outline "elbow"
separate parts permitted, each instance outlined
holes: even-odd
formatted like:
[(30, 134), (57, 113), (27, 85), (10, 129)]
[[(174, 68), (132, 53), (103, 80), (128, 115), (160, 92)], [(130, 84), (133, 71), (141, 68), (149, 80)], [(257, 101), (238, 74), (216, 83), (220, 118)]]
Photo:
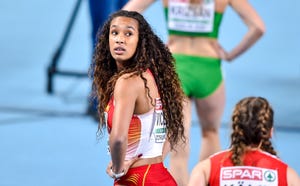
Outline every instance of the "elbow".
[(265, 27), (264, 23), (260, 23), (262, 24), (256, 25), (255, 30), (256, 34), (260, 37), (263, 36), (266, 31), (266, 27)]
[(123, 144), (124, 142), (120, 140), (114, 140), (116, 141), (112, 141), (110, 144), (110, 148), (112, 152), (117, 152), (118, 155), (121, 151), (123, 146)]
[(126, 148), (126, 141), (119, 138), (117, 139), (110, 139), (109, 143), (109, 147), (112, 158), (124, 153)]
[(117, 135), (113, 136), (110, 136), (109, 143), (110, 148), (116, 147), (120, 147), (124, 145), (125, 143), (126, 141), (127, 143), (127, 136)]

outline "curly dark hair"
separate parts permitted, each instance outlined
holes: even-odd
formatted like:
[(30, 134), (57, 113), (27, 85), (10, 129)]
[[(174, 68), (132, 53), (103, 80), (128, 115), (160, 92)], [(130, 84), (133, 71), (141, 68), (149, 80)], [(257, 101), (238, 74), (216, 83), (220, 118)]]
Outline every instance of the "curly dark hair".
[(274, 114), (273, 110), (271, 106), (265, 98), (259, 97), (246, 97), (238, 102), (235, 107), (232, 117), (232, 127), (233, 131), (231, 135), (231, 144), (232, 154), (231, 159), (234, 165), (243, 165), (242, 156), (246, 151), (246, 147), (257, 147), (262, 150), (270, 153), (274, 155), (278, 155), (274, 149), (270, 140), (271, 136), (271, 130), (273, 127), (273, 118)]
[[(181, 87), (177, 73), (175, 72), (174, 59), (169, 50), (157, 35), (155, 35), (150, 26), (140, 13), (133, 11), (120, 10), (112, 14), (98, 33), (97, 38), (97, 42), (93, 58), (94, 62), (93, 73), (93, 87), (98, 100), (99, 100), (98, 109), (100, 119), (98, 127), (98, 132), (105, 128), (105, 108), (109, 101), (113, 93), (115, 83), (118, 78), (125, 73), (129, 73), (140, 76), (143, 80), (149, 98), (153, 100), (149, 93), (149, 88), (147, 85), (147, 80), (143, 77), (142, 73), (148, 69), (152, 72), (156, 82), (163, 106), (164, 117), (168, 133), (167, 136), (173, 150), (179, 139), (185, 141), (183, 122), (182, 104), (184, 99), (184, 95)], [(109, 34), (111, 21), (117, 17), (128, 17), (137, 20), (139, 25), (138, 30), (139, 31), (138, 46), (132, 58), (127, 61), (124, 69), (118, 72), (116, 63), (109, 50)], [(154, 106), (154, 101), (151, 102)]]

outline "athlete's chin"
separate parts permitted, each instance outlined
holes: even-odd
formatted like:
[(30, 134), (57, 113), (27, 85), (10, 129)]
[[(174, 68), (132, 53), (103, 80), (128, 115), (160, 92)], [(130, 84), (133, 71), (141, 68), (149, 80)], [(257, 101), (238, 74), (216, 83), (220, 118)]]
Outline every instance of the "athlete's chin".
[(120, 63), (123, 63), (124, 61), (124, 63), (129, 60), (129, 57), (117, 55), (116, 55), (114, 56), (113, 56), (115, 60), (116, 61)]

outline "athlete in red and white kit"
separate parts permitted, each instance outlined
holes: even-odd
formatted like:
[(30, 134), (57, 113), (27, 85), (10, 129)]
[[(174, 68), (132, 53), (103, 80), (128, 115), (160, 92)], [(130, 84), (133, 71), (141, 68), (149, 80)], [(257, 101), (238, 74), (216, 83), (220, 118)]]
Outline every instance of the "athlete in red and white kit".
[(236, 104), (232, 117), (232, 119), (231, 148), (224, 151), (219, 152), (200, 162), (193, 169), (188, 186), (204, 186), (208, 185), (213, 186), (245, 185), (284, 186), (300, 186), (300, 181), (299, 177), (295, 171), (277, 157), (277, 153), (272, 146), (271, 139), (273, 131), (273, 109), (265, 98), (259, 97), (246, 97)]
[(154, 34), (150, 26), (142, 15), (136, 12), (122, 10), (112, 14), (98, 34), (98, 39), (94, 55), (95, 65), (93, 82), (95, 91), (99, 102), (98, 108), (99, 112), (99, 131), (107, 127), (109, 135), (108, 145), (111, 159), (107, 167), (106, 172), (114, 181), (113, 185), (132, 186), (177, 186), (176, 182), (163, 163), (164, 158), (169, 150), (173, 150), (175, 146), (179, 141), (184, 140), (184, 133), (182, 104), (184, 97), (177, 74), (175, 70), (174, 63), (171, 53), (158, 36)]

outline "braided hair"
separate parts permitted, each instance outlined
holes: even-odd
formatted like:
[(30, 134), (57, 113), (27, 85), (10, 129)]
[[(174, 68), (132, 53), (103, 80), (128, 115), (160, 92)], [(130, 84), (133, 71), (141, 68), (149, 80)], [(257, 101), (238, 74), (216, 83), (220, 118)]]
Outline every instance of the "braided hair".
[(231, 135), (231, 148), (232, 154), (231, 159), (234, 165), (243, 165), (242, 157), (246, 151), (247, 147), (257, 147), (264, 151), (271, 153), (269, 154), (278, 155), (274, 149), (270, 140), (271, 136), (271, 131), (273, 127), (273, 110), (271, 106), (265, 98), (259, 97), (246, 97), (237, 103), (233, 112), (232, 119), (232, 127), (233, 131)]

